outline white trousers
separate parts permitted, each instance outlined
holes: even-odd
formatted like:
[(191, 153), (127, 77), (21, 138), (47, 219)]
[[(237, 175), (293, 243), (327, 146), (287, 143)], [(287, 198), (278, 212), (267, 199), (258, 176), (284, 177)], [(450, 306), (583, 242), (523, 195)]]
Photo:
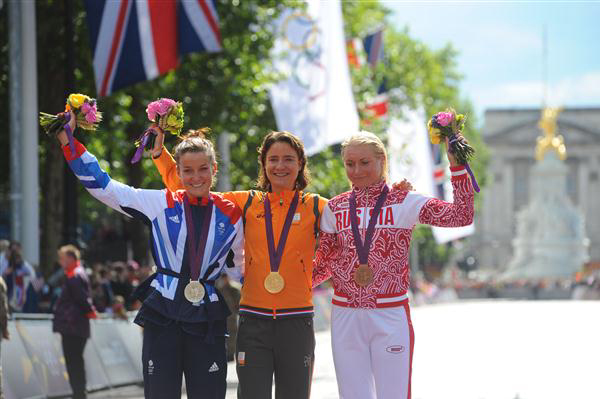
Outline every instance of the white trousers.
[(349, 308), (333, 305), (332, 316), (332, 349), (340, 399), (411, 399), (411, 377), (414, 336), (408, 303), (406, 305), (392, 308), (364, 309)]

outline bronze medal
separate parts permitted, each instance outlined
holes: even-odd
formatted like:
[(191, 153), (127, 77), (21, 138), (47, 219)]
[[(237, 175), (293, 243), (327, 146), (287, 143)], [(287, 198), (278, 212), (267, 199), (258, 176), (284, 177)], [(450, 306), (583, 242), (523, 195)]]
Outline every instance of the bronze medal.
[[(361, 287), (365, 287), (374, 281), (374, 271), (369, 267), (368, 262), (370, 247), (373, 239), (376, 222), (384, 204), (388, 194), (389, 188), (384, 184), (381, 192), (377, 199), (366, 230), (364, 242), (361, 237), (358, 225), (356, 197), (355, 189), (353, 189), (348, 200), (349, 204), (352, 233), (354, 240), (359, 261), (359, 265), (354, 272), (353, 277), (357, 285)], [(366, 206), (365, 208), (365, 214), (368, 214)]]
[(187, 300), (192, 303), (197, 303), (201, 301), (204, 297), (205, 293), (205, 289), (203, 285), (198, 281), (193, 281), (191, 280), (186, 286), (184, 290), (184, 295)]
[(285, 286), (285, 282), (282, 276), (277, 272), (270, 272), (268, 276), (264, 279), (264, 287), (269, 293), (274, 294), (281, 292)]
[(367, 264), (360, 264), (354, 273), (354, 280), (359, 286), (364, 287), (372, 283), (374, 279), (374, 274)]

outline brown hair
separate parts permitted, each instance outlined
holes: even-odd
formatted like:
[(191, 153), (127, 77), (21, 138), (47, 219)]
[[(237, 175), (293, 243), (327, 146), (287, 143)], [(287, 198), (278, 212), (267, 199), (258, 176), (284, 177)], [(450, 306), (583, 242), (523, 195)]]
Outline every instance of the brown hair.
[(81, 256), (80, 253), (79, 249), (74, 245), (70, 244), (62, 246), (58, 249), (58, 254), (65, 254), (70, 256), (74, 259), (78, 261), (79, 261)]
[[(179, 161), (182, 155), (189, 152), (194, 152), (205, 153), (209, 158), (211, 162), (211, 166), (217, 163), (216, 153), (212, 142), (205, 137), (211, 132), (211, 129), (207, 127), (203, 127), (195, 130), (191, 129), (186, 132), (186, 134), (181, 137), (181, 141), (174, 147), (174, 158), (178, 167), (179, 167)], [(213, 178), (212, 184), (214, 184), (214, 176)]]
[(209, 127), (205, 127), (194, 130), (192, 129), (188, 130), (186, 134), (181, 137), (181, 141), (174, 147), (174, 159), (178, 165), (179, 160), (182, 155), (188, 152), (197, 152), (206, 153), (214, 164), (216, 161), (216, 153), (212, 142), (206, 138), (211, 131)]
[(374, 134), (370, 132), (366, 131), (362, 131), (357, 134), (355, 134), (345, 140), (341, 145), (342, 149), (341, 153), (343, 158), (345, 150), (348, 146), (355, 145), (369, 145), (373, 150), (376, 156), (381, 157), (383, 161), (382, 167), (381, 178), (387, 182), (388, 178), (388, 162), (387, 153), (384, 145), (380, 138)]
[(289, 144), (296, 152), (301, 163), (301, 166), (296, 179), (294, 189), (299, 190), (303, 190), (310, 183), (310, 173), (307, 166), (307, 159), (302, 141), (298, 137), (291, 133), (286, 131), (272, 131), (264, 137), (262, 144), (258, 150), (259, 154), (259, 159), (260, 169), (257, 183), (257, 187), (266, 191), (271, 191), (271, 184), (266, 174), (266, 156), (271, 146), (277, 142), (281, 142)]

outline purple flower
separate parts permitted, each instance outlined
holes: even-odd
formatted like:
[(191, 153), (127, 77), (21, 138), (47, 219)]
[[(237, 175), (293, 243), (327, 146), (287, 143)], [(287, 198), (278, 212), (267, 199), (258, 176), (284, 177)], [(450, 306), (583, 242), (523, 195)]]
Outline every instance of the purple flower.
[(439, 112), (436, 116), (436, 120), (438, 124), (444, 127), (448, 126), (452, 121), (454, 117), (453, 113), (447, 112)]

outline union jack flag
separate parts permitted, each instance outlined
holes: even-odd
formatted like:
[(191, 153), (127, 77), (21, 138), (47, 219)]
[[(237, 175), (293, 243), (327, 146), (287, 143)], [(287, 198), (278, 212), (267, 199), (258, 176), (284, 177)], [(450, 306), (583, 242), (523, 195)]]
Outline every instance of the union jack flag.
[(119, 89), (135, 83), (152, 79), (176, 67), (182, 55), (192, 52), (217, 52), (222, 50), (217, 11), (213, 0), (84, 0), (91, 39), (96, 85), (98, 96), (105, 96)]

